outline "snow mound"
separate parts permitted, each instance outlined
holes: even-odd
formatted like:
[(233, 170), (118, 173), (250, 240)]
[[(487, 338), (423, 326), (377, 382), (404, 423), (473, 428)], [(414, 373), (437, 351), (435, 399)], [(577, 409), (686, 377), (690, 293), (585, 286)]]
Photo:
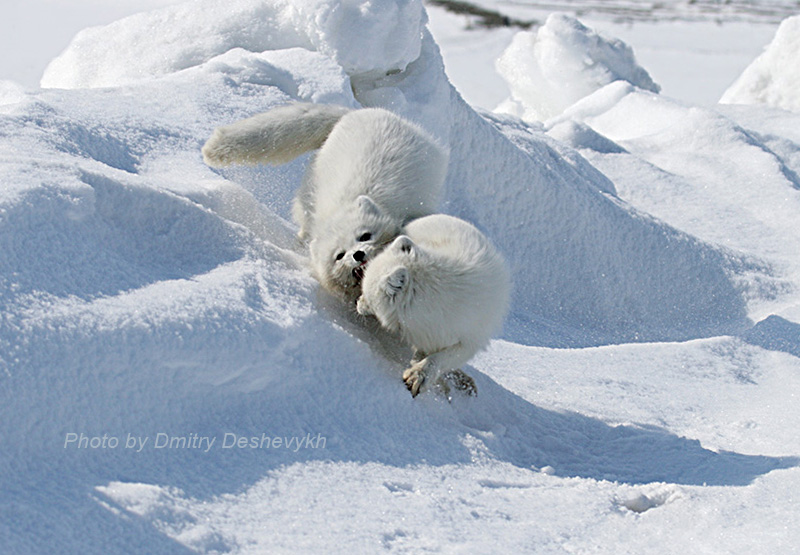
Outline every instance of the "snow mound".
[(800, 358), (800, 325), (787, 320), (779, 316), (771, 315), (758, 323), (743, 334), (743, 339), (749, 343), (761, 346), (769, 350), (785, 352)]
[(779, 27), (772, 41), (761, 55), (753, 61), (723, 95), (720, 99), (721, 104), (764, 104), (800, 113), (800, 66), (797, 62), (797, 57), (800, 50), (800, 16), (794, 16), (784, 20)]
[(0, 80), (0, 106), (17, 103), (23, 101), (25, 98), (25, 91), (23, 87), (12, 81), (8, 81)]
[(156, 75), (163, 75), (201, 64), (236, 47), (255, 52), (300, 47), (319, 52), (334, 60), (350, 75), (377, 74), (402, 70), (420, 54), (420, 29), (428, 19), (418, 0), (402, 0), (365, 3), (353, 0), (308, 0), (303, 2), (250, 0), (232, 0), (224, 4), (214, 0), (196, 0), (153, 11), (136, 14), (106, 26), (89, 28), (77, 34), (68, 48), (48, 66), (41, 80), (41, 86), (49, 88), (73, 88), (106, 87), (130, 83)]
[(510, 45), (496, 62), (497, 70), (506, 80), (511, 91), (511, 98), (497, 109), (501, 111), (514, 114), (530, 121), (542, 121), (559, 114), (570, 105), (600, 88), (614, 81), (622, 80), (649, 91), (658, 92), (661, 88), (653, 82), (647, 71), (637, 64), (632, 49), (621, 40), (605, 36), (585, 26), (575, 18), (564, 14), (551, 14), (544, 25), (535, 32), (524, 31), (516, 34)]
[[(795, 253), (800, 246), (800, 236), (792, 223), (800, 206), (800, 168), (797, 142), (789, 140), (800, 119), (782, 111), (761, 115), (760, 124), (751, 118), (741, 123), (736, 121), (744, 108), (731, 107), (725, 112), (685, 105), (669, 98), (636, 88), (626, 83), (616, 81), (569, 107), (564, 114), (547, 122), (548, 133), (578, 149), (598, 168), (614, 181), (618, 195), (640, 209), (706, 242), (722, 245), (753, 257), (768, 258), (786, 276), (793, 276), (798, 266)], [(784, 278), (769, 284), (767, 279), (754, 288), (773, 288), (772, 296), (786, 285)], [(777, 232), (781, 241), (773, 240)]]

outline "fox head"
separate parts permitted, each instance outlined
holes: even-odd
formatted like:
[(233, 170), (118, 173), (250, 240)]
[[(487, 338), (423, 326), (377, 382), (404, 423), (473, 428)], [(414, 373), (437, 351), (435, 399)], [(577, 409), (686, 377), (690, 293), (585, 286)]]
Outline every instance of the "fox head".
[(310, 245), (310, 251), (313, 269), (316, 277), (326, 289), (347, 299), (355, 300), (359, 296), (365, 267), (378, 253), (400, 233), (401, 229), (399, 224), (368, 196), (362, 195), (357, 198), (353, 207), (348, 210), (341, 210), (336, 217), (315, 230)]

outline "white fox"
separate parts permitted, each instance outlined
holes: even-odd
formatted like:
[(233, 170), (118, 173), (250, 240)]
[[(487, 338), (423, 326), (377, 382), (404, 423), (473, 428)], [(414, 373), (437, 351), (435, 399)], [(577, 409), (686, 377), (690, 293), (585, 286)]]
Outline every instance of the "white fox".
[(449, 155), (448, 151), (420, 127), (386, 110), (373, 108), (352, 110), (340, 106), (293, 103), (215, 130), (202, 149), (204, 160), (211, 166), (218, 167), (236, 163), (285, 163), (310, 150), (319, 149), (310, 164), (294, 201), (293, 217), (300, 227), (299, 238), (309, 241), (312, 268), (316, 277), (325, 288), (350, 300), (355, 300), (360, 292), (360, 283), (366, 263), (397, 236), (406, 222), (435, 212), (440, 203)]
[(357, 306), (359, 314), (376, 316), (383, 327), (398, 333), (414, 348), (415, 354), (403, 378), (412, 395), (416, 396), (424, 382), (437, 383), (442, 378), (456, 378), (462, 389), (475, 393), (474, 382), (458, 369), (487, 345), (491, 337), (501, 326), (509, 307), (510, 285), (509, 271), (503, 258), (484, 235), (472, 225), (455, 217), (437, 214), (412, 221), (396, 239), (367, 265)]

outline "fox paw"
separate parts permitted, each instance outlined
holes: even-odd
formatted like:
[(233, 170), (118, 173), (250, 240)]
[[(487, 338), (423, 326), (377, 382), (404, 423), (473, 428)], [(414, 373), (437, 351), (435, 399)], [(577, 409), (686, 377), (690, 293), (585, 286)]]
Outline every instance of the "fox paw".
[(425, 380), (426, 376), (425, 365), (421, 362), (415, 363), (403, 373), (403, 380), (414, 398), (417, 396)]
[(467, 374), (460, 370), (451, 370), (440, 377), (438, 382), (447, 397), (450, 398), (450, 389), (452, 388), (463, 393), (468, 396), (474, 397), (477, 396), (477, 387), (473, 379)]

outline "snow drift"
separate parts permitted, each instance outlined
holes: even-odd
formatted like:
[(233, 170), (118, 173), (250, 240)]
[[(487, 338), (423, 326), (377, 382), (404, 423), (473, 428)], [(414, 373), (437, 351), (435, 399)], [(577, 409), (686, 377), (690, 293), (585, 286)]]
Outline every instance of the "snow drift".
[[(641, 427), (622, 415), (605, 421), (599, 408), (577, 413), (552, 400), (547, 408), (508, 389), (505, 383), (556, 383), (571, 370), (584, 381), (605, 354), (629, 356), (625, 371), (655, 369), (643, 381), (684, 365), (706, 369), (723, 352), (722, 378), (676, 373), (670, 387), (701, 382), (706, 390), (730, 392), (751, 378), (749, 363), (774, 359), (735, 339), (690, 342), (668, 361), (591, 348), (578, 363), (568, 353), (500, 341), (475, 362), (478, 399), (447, 402), (429, 395), (413, 401), (398, 378), (409, 356), (402, 345), (318, 290), (293, 239), (288, 208), (307, 159), (282, 166), (211, 171), (201, 160), (200, 147), (214, 128), (291, 100), (385, 107), (416, 121), (452, 146), (444, 211), (475, 222), (504, 252), (514, 273), (514, 308), (503, 337), (530, 345), (580, 345), (631, 340), (685, 339), (736, 332), (748, 326), (748, 305), (775, 293), (760, 286), (773, 272), (752, 250), (718, 246), (670, 226), (620, 199), (618, 187), (577, 151), (517, 118), (475, 113), (449, 85), (419, 1), (301, 3), (201, 0), (130, 18), (82, 33), (49, 70), (42, 83), (61, 88), (14, 95), (0, 110), (0, 374), (0, 411), (5, 446), (0, 459), (4, 498), (0, 513), (5, 548), (13, 552), (228, 551), (288, 548), (299, 535), (274, 536), (257, 517), (277, 507), (352, 506), (353, 502), (392, 507), (375, 521), (355, 523), (363, 535), (344, 537), (355, 522), (344, 514), (320, 524), (341, 549), (371, 550), (377, 535), (418, 547), (419, 528), (400, 529), (398, 513), (416, 487), (404, 481), (414, 468), (433, 468), (431, 476), (466, 475), (488, 495), (516, 488), (513, 483), (486, 477), (536, 474), (535, 485), (555, 474), (582, 483), (581, 489), (612, 497), (619, 489), (656, 481), (682, 486), (744, 486), (768, 472), (798, 463), (774, 446), (767, 455), (733, 453), (723, 441), (714, 450), (666, 429), (657, 412)], [(607, 152), (623, 155), (646, 140), (602, 117), (629, 104), (649, 115), (643, 122), (651, 127), (664, 120), (641, 107), (644, 92), (610, 84), (573, 119), (586, 143), (623, 146)], [(764, 142), (732, 125), (725, 127), (729, 148), (765, 148), (755, 171), (784, 175)], [(193, 449), (198, 436), (224, 438), (230, 434), (246, 440), (244, 448)], [(608, 163), (627, 196), (636, 174)], [(463, 508), (464, 518), (450, 524), (469, 537), (477, 511)], [(289, 438), (282, 448), (251, 448), (250, 438)], [(176, 439), (175, 448), (154, 448), (160, 434)], [(304, 442), (310, 436), (325, 438), (324, 448)], [(769, 374), (792, 384), (791, 364), (785, 374)], [(649, 492), (657, 505), (673, 497)], [(627, 505), (647, 510), (638, 496)], [(663, 404), (676, 403), (666, 387)], [(758, 333), (750, 341), (768, 344)]]
[(411, 0), (363, 3), (351, 0), (330, 2), (326, 0), (288, 1), (236, 0), (223, 4), (215, 0), (195, 0), (158, 10), (137, 14), (106, 26), (87, 29), (77, 34), (69, 48), (48, 66), (41, 80), (42, 87), (65, 88), (103, 87), (129, 83), (195, 66), (234, 48), (242, 48), (252, 52), (300, 47), (318, 51), (330, 58), (352, 75), (400, 71), (420, 55), (420, 28), (427, 21), (421, 3)]
[(764, 52), (745, 69), (741, 75), (725, 92), (719, 101), (724, 104), (764, 104), (800, 113), (800, 67), (797, 62), (797, 54), (800, 50), (800, 16), (794, 16), (784, 20), (778, 29), (773, 40), (766, 48)]
[(621, 40), (605, 36), (585, 26), (579, 20), (564, 14), (552, 14), (537, 31), (523, 31), (516, 34), (511, 44), (497, 61), (497, 71), (507, 80), (512, 96), (498, 109), (532, 121), (545, 120), (559, 114), (570, 105), (605, 85), (618, 80), (627, 81), (643, 89), (657, 92), (661, 89), (651, 78), (645, 69), (636, 63), (632, 49)]

